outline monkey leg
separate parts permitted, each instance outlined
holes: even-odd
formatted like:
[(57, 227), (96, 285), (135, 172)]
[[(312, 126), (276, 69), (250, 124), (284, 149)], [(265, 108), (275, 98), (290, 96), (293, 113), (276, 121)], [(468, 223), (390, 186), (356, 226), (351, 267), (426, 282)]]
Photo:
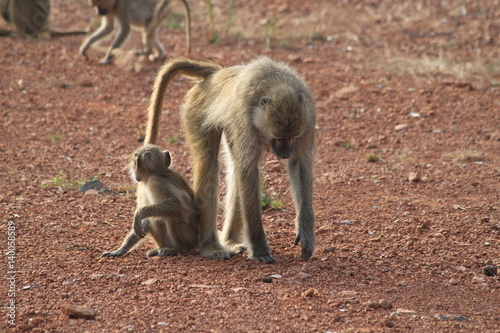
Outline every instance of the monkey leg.
[(131, 29), (130, 26), (130, 22), (129, 24), (128, 19), (122, 18), (122, 22), (120, 22), (120, 26), (114, 39), (106, 54), (99, 62), (99, 64), (110, 64), (113, 56), (112, 51), (120, 47), (123, 43), (128, 35)]
[(148, 257), (161, 256), (176, 256), (180, 251), (174, 248), (158, 248), (160, 249), (155, 249), (148, 251), (147, 255)]
[(263, 227), (260, 204), (259, 172), (256, 161), (252, 167), (243, 167), (236, 170), (236, 178), (240, 201), (244, 224), (244, 229), (248, 239), (249, 244), (248, 251), (248, 258), (258, 261), (263, 262), (271, 263), (275, 261), (270, 252), (269, 246), (266, 239)]
[(215, 130), (208, 133), (204, 133), (201, 122), (192, 121), (188, 118), (199, 118), (198, 114), (192, 115), (187, 114), (194, 109), (187, 109), (183, 116), (188, 140), (188, 145), (191, 149), (191, 153), (193, 161), (193, 170), (194, 180), (193, 189), (196, 194), (196, 200), (200, 206), (200, 219), (201, 223), (200, 230), (200, 254), (204, 257), (219, 259), (228, 259), (235, 253), (221, 245), (218, 237), (216, 224), (218, 203), (219, 169), (218, 157), (221, 134)]
[(314, 215), (312, 204), (313, 177), (312, 172), (312, 154), (309, 148), (309, 151), (303, 150), (302, 152), (296, 151), (288, 161), (288, 171), (297, 217), (295, 221), (296, 235), (295, 244), (301, 243), (302, 249), (302, 259), (307, 260), (311, 258), (315, 248)]
[(233, 250), (234, 252), (239, 253), (243, 252), (246, 248), (241, 239), (242, 227), (242, 215), (240, 201), (238, 195), (237, 183), (234, 178), (234, 166), (229, 157), (228, 159), (227, 168), (228, 170), (226, 178), (228, 188), (225, 200), (225, 204), (226, 210), (225, 215), (225, 219), (222, 232), (220, 236), (223, 244)]
[(79, 51), (81, 55), (85, 55), (87, 50), (92, 44), (108, 35), (112, 32), (114, 27), (114, 23), (112, 18), (110, 19), (106, 17), (103, 17), (101, 26), (89, 37), (83, 42), (79, 49)]
[(123, 255), (135, 246), (140, 240), (140, 238), (136, 235), (134, 231), (132, 229), (125, 238), (120, 248), (114, 251), (109, 252), (105, 252), (100, 256), (103, 257), (112, 257), (121, 256)]

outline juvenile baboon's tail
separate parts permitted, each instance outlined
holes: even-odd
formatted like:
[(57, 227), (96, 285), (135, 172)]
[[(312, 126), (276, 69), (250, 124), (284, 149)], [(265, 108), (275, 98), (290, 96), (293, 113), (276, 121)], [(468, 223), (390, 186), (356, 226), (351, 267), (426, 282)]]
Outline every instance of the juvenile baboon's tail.
[(160, 119), (163, 103), (167, 88), (170, 82), (175, 76), (180, 75), (203, 79), (222, 68), (222, 67), (214, 63), (208, 62), (196, 61), (183, 58), (174, 58), (165, 63), (159, 72), (155, 81), (148, 111), (148, 119), (144, 144), (155, 144), (158, 136)]
[[(184, 8), (185, 16), (186, 41), (186, 54), (189, 55), (191, 51), (191, 19), (189, 6), (186, 0), (180, 0), (182, 3)], [(166, 8), (172, 5), (171, 4), (170, 0), (163, 0), (156, 5), (154, 11), (153, 15), (153, 19), (151, 23), (152, 26), (160, 26), (162, 22), (157, 19), (160, 17), (164, 19), (164, 16), (158, 14), (168, 9)]]

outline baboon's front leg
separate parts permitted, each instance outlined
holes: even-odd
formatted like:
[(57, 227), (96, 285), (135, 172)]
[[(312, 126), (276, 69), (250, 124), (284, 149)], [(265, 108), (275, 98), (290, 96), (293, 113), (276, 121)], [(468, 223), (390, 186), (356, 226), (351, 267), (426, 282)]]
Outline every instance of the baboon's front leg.
[(312, 204), (313, 176), (312, 173), (312, 152), (303, 151), (299, 151), (292, 155), (288, 161), (288, 168), (289, 178), (297, 216), (295, 221), (296, 235), (295, 244), (301, 243), (302, 249), (302, 256), (304, 260), (308, 260), (312, 255), (315, 248), (314, 215)]
[(257, 261), (271, 263), (275, 261), (270, 252), (269, 246), (267, 242), (262, 222), (262, 214), (260, 202), (260, 178), (257, 163), (253, 163), (256, 165), (238, 168), (236, 172), (236, 178), (243, 220), (245, 234), (248, 240), (248, 257)]

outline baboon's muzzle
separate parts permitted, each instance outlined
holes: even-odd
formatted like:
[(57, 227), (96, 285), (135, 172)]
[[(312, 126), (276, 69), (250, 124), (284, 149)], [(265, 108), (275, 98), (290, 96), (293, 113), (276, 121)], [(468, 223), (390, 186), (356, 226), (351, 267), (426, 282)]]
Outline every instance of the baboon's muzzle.
[(277, 156), (283, 159), (285, 159), (289, 158), (293, 151), (294, 147), (294, 139), (272, 139), (271, 141), (271, 145), (274, 152)]

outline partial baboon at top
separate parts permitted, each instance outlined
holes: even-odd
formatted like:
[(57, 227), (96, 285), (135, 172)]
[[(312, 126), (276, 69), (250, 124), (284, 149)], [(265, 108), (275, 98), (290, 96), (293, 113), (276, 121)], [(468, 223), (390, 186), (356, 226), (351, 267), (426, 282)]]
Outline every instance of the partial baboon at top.
[(56, 31), (49, 27), (48, 19), (50, 14), (51, 7), (50, 0), (0, 0), (0, 13), (2, 16), (10, 25), (14, 30), (13, 32), (2, 30), (0, 32), (0, 36), (9, 36), (18, 35), (25, 38), (36, 38), (43, 34), (51, 37), (56, 36), (60, 36), (84, 34), (86, 33), (83, 31)]
[(102, 253), (102, 256), (106, 257), (123, 255), (131, 249), (146, 235), (150, 235), (158, 248), (148, 251), (148, 257), (174, 255), (178, 253), (185, 253), (198, 246), (200, 222), (199, 217), (199, 208), (195, 201), (194, 193), (182, 176), (170, 168), (171, 158), (169, 151), (162, 151), (158, 146), (146, 145), (137, 149), (133, 155), (129, 164), (129, 170), (133, 179), (138, 182), (136, 191), (137, 205), (131, 230), (125, 238), (120, 248), (114, 251)]
[[(100, 62), (102, 64), (110, 63), (113, 56), (113, 50), (120, 47), (128, 35), (132, 26), (140, 28), (142, 33), (143, 48), (142, 53), (149, 56), (152, 60), (164, 58), (165, 52), (163, 47), (158, 38), (158, 31), (161, 25), (166, 19), (171, 11), (171, 0), (89, 0), (91, 6), (95, 6), (98, 15), (102, 16), (102, 22), (100, 27), (82, 43), (79, 50), (80, 54), (85, 55), (89, 47), (94, 43), (113, 32), (115, 21), (118, 25), (117, 32), (106, 54)], [(190, 11), (186, 0), (180, 0), (184, 7), (186, 20), (186, 36), (187, 54), (189, 54), (191, 49)]]
[[(173, 78), (178, 74), (203, 80), (188, 90), (181, 112), (182, 122), (193, 163), (194, 182), (193, 187), (197, 201), (201, 208), (201, 227), (200, 252), (203, 256), (215, 258), (228, 258), (235, 253), (247, 249), (249, 258), (264, 262), (274, 262), (266, 239), (261, 216), (259, 163), (264, 153), (270, 148), (279, 158), (288, 159), (287, 167), (297, 215), (295, 223), (296, 235), (295, 244), (301, 243), (303, 260), (308, 260), (312, 255), (315, 247), (314, 216), (312, 204), (313, 178), (312, 170), (314, 145), (315, 109), (312, 96), (306, 84), (297, 72), (288, 66), (265, 57), (260, 57), (245, 65), (223, 68), (213, 63), (178, 58), (167, 62), (160, 71), (155, 82), (149, 110), (145, 144), (154, 143), (158, 137), (161, 111), (166, 89)], [(228, 185), (224, 226), (219, 241), (216, 224), (219, 178), (219, 167), (218, 158), (221, 140), (225, 144)]]

